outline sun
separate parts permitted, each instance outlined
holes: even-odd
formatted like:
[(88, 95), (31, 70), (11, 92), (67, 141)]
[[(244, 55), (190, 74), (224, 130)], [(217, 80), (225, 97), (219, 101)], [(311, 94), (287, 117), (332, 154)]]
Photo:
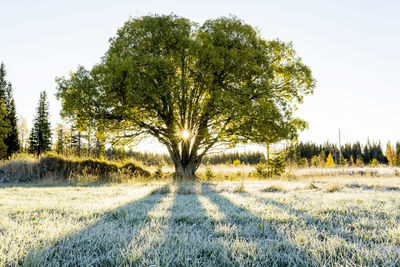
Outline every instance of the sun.
[(184, 129), (181, 134), (182, 138), (186, 140), (189, 139), (190, 135), (190, 132), (188, 130)]

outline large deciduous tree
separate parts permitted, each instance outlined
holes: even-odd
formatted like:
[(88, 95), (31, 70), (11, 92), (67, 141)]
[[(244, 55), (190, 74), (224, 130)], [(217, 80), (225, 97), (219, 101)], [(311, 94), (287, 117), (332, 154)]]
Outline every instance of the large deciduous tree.
[(298, 132), (306, 126), (305, 122), (294, 117), (293, 113), (296, 108), (296, 104), (301, 103), (305, 95), (312, 93), (315, 83), (310, 70), (295, 53), (291, 43), (285, 43), (278, 40), (267, 41), (260, 36), (257, 30), (234, 17), (224, 17), (207, 21), (201, 26), (186, 19), (172, 15), (164, 16), (153, 15), (128, 20), (118, 31), (116, 36), (110, 40), (110, 47), (99, 64), (89, 71), (81, 67), (68, 78), (57, 78), (58, 90), (57, 96), (62, 101), (62, 115), (73, 119), (82, 127), (93, 121), (106, 132), (113, 133), (114, 137), (134, 137), (145, 134), (153, 136), (166, 146), (175, 165), (176, 178), (193, 177), (205, 154), (215, 146), (251, 142), (268, 144), (297, 137)]

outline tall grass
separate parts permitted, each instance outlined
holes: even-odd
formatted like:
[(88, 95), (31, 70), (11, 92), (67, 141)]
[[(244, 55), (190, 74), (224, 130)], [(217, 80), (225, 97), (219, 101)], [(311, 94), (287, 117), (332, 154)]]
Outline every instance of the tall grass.
[(29, 182), (37, 180), (49, 179), (72, 182), (108, 181), (113, 182), (125, 181), (136, 177), (148, 178), (151, 174), (137, 163), (130, 161), (115, 162), (111, 161), (87, 158), (86, 159), (76, 158), (69, 158), (59, 155), (50, 153), (38, 158), (26, 155), (21, 155), (11, 160), (2, 163), (0, 167), (0, 182)]

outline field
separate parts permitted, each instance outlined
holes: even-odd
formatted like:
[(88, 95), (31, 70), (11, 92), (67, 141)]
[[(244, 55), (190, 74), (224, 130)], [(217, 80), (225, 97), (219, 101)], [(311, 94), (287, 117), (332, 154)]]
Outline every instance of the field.
[(238, 192), (240, 182), (196, 183), (146, 183), (114, 184), (91, 186), (47, 186), (10, 184), (0, 186), (0, 266), (24, 265), (29, 266), (114, 266), (118, 265), (147, 266), (271, 266), (321, 265), (328, 266), (342, 265), (353, 266), (400, 266), (400, 178), (338, 178), (331, 177), (315, 179), (244, 181), (244, 192)]

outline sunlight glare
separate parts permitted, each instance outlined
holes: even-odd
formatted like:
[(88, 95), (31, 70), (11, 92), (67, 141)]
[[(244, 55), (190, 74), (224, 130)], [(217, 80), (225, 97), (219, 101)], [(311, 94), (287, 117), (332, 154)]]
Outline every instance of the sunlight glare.
[(182, 138), (186, 140), (190, 137), (190, 132), (189, 131), (185, 129), (185, 130), (182, 131)]

